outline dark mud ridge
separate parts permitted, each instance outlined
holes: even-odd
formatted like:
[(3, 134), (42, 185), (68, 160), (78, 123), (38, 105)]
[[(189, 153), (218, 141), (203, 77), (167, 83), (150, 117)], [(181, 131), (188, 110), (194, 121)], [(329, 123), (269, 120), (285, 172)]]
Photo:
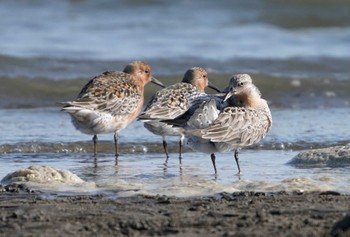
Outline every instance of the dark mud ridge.
[(0, 236), (11, 236), (15, 235), (28, 236), (168, 236), (350, 236), (350, 196), (334, 192), (292, 193), (280, 192), (274, 193), (254, 192), (221, 193), (210, 196), (186, 198), (163, 196), (147, 196), (141, 195), (130, 197), (112, 198), (101, 195), (49, 196), (29, 189), (22, 185), (12, 185), (8, 186), (0, 186)]

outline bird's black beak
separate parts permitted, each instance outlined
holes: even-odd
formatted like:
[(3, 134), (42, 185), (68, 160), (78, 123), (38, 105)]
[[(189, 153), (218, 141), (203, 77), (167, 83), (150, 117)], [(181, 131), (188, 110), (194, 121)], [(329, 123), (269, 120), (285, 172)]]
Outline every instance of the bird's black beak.
[(212, 83), (209, 81), (208, 82), (208, 87), (216, 91), (217, 92), (221, 92), (219, 88), (218, 90), (218, 87), (217, 87)]
[(151, 78), (151, 82), (163, 88), (165, 88), (165, 87), (162, 82), (161, 82), (152, 76)]

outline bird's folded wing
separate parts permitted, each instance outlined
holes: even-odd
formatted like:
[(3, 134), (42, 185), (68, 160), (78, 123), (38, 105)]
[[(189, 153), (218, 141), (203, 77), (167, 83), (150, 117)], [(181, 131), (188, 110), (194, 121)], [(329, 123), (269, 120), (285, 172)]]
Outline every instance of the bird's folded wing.
[(244, 108), (240, 107), (227, 107), (223, 112), (219, 114), (218, 118), (209, 126), (205, 128), (199, 129), (195, 129), (188, 132), (191, 134), (209, 140), (213, 142), (223, 142), (247, 146), (255, 143), (261, 140), (266, 134), (269, 128), (270, 124), (268, 117), (263, 113), (259, 111)]
[(94, 78), (87, 83), (80, 93), (77, 99), (73, 101), (64, 102), (62, 103), (64, 107), (74, 107), (95, 110), (102, 112), (108, 112), (114, 115), (119, 114), (129, 113), (135, 110), (139, 104), (142, 95), (137, 85), (134, 80), (130, 78), (130, 75), (122, 72), (106, 72)]
[(159, 91), (155, 94), (147, 105), (144, 111), (140, 114), (138, 118), (142, 120), (154, 119), (158, 120), (162, 120), (173, 119), (185, 113), (192, 105), (196, 98), (207, 95), (203, 92), (200, 92), (197, 88), (190, 84), (186, 83), (178, 83), (163, 89)]

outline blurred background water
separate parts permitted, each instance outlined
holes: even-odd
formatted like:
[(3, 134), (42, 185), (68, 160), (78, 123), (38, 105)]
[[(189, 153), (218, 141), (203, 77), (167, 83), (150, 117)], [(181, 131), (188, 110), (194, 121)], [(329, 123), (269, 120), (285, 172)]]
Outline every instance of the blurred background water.
[[(301, 169), (285, 165), (299, 150), (349, 143), (350, 99), (350, 2), (343, 0), (328, 1), (324, 0), (287, 0), (283, 1), (269, 0), (172, 1), (164, 0), (79, 0), (47, 1), (5, 0), (0, 2), (0, 125), (0, 178), (13, 171), (35, 163), (46, 164), (49, 160), (61, 168), (73, 171), (88, 180), (90, 176), (83, 173), (87, 165), (93, 165), (93, 158), (89, 156), (91, 149), (91, 138), (73, 129), (68, 116), (58, 111), (57, 102), (73, 99), (88, 80), (106, 70), (122, 70), (127, 63), (134, 60), (143, 60), (151, 65), (153, 75), (168, 85), (178, 82), (187, 69), (194, 66), (202, 66), (208, 70), (210, 80), (219, 87), (224, 88), (230, 75), (239, 72), (249, 73), (270, 105), (274, 121), (272, 130), (262, 142), (248, 151), (247, 156), (257, 158), (264, 154), (270, 159), (262, 171), (256, 169), (256, 160), (249, 158), (244, 166), (244, 152), (241, 159), (244, 172), (243, 181), (236, 182), (231, 154), (223, 154), (221, 176), (215, 181), (223, 190), (227, 188), (246, 189), (262, 182), (277, 182), (273, 189), (282, 189), (277, 185), (289, 180), (304, 180), (315, 174), (312, 178), (321, 181), (315, 186), (330, 180), (335, 189), (343, 191), (350, 178), (348, 167), (314, 168)], [(162, 171), (162, 151), (159, 138), (144, 130), (141, 123), (135, 122), (121, 133), (121, 145), (125, 155), (124, 165), (129, 165), (139, 171), (126, 177), (154, 185), (164, 178), (170, 183), (179, 181), (180, 174), (176, 161), (173, 175), (161, 176), (141, 175), (145, 173)], [(193, 165), (196, 169), (189, 168), (193, 179), (188, 186), (212, 179), (211, 165), (206, 154), (194, 153), (187, 149), (183, 165)], [(114, 166), (111, 135), (101, 136), (103, 152), (109, 166)], [(110, 175), (101, 171), (94, 174), (99, 184)], [(150, 96), (159, 88), (147, 85), (146, 98)], [(176, 139), (172, 139), (172, 156), (176, 157)], [(120, 171), (113, 181), (125, 178)], [(90, 162), (83, 162), (75, 157), (80, 155)], [(170, 185), (165, 193), (178, 190)], [(137, 162), (139, 156), (146, 156), (150, 163), (142, 159)], [(206, 165), (199, 171), (197, 163)], [(257, 173), (269, 173), (258, 178)], [(231, 171), (225, 171), (225, 167), (232, 167)], [(333, 179), (323, 179), (329, 176)]]

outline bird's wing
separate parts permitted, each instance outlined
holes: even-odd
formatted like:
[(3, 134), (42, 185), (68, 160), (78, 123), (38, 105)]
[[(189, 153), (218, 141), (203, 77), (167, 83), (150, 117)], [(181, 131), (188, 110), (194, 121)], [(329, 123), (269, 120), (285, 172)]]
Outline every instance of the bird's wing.
[(91, 80), (84, 86), (76, 100), (62, 103), (64, 107), (75, 107), (93, 110), (103, 112), (109, 112), (113, 115), (129, 113), (133, 111), (137, 108), (142, 97), (139, 86), (130, 74), (122, 72), (105, 72)]
[(209, 126), (205, 128), (189, 130), (188, 132), (193, 135), (209, 140), (213, 142), (223, 142), (241, 146), (246, 146), (251, 145), (261, 140), (265, 136), (268, 131), (270, 127), (270, 123), (268, 115), (261, 111), (239, 107), (229, 107), (225, 109), (220, 113), (216, 120)]
[(153, 119), (160, 120), (173, 119), (185, 113), (193, 103), (196, 99), (202, 96), (208, 96), (203, 92), (199, 91), (196, 87), (188, 83), (178, 83), (163, 89), (154, 94), (154, 95), (144, 110), (138, 118), (142, 120)]

